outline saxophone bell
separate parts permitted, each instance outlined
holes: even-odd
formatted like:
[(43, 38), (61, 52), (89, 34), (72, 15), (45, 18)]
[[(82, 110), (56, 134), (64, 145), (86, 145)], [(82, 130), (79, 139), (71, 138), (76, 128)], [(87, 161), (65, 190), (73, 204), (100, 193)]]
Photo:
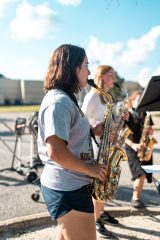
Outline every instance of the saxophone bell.
[(140, 142), (142, 144), (142, 148), (138, 151), (137, 156), (139, 157), (140, 161), (149, 161), (151, 159), (153, 150), (154, 144), (158, 142), (157, 141), (153, 136), (151, 136), (148, 130), (150, 125), (150, 119), (151, 115), (148, 111), (147, 114), (145, 117), (144, 124), (141, 137)]

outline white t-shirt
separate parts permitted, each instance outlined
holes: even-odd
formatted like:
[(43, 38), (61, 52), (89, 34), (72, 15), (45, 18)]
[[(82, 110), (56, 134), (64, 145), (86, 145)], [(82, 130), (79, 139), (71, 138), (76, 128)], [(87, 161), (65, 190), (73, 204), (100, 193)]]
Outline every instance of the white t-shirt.
[[(104, 121), (104, 116), (106, 109), (107, 105), (101, 103), (100, 96), (94, 91), (89, 91), (86, 95), (83, 102), (82, 106), (82, 110), (89, 120), (89, 122), (91, 126), (95, 126), (98, 123), (100, 123)], [(98, 150), (98, 148), (94, 141), (92, 141), (94, 151), (94, 155), (95, 159), (97, 158)], [(96, 139), (99, 144), (100, 142), (100, 137), (96, 136)]]
[(50, 136), (55, 135), (60, 138), (64, 140), (68, 143), (67, 146), (74, 155), (78, 158), (87, 163), (93, 162), (93, 151), (91, 139), (90, 134), (90, 128), (89, 123), (87, 118), (81, 114), (78, 108), (75, 104), (66, 93), (60, 90), (53, 89), (49, 91), (45, 96), (42, 102), (39, 113), (38, 145), (38, 149), (39, 155), (42, 161), (46, 163), (43, 172), (41, 176), (41, 183), (45, 186), (56, 190), (69, 191), (75, 190), (91, 182), (91, 178), (81, 173), (78, 173), (64, 168), (53, 160), (50, 160), (47, 154), (46, 145), (45, 140)]

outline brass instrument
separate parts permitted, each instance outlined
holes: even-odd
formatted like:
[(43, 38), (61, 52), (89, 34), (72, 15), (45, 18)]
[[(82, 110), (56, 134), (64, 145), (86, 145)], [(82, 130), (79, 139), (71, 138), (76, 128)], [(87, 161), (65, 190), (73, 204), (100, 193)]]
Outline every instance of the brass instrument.
[(119, 135), (117, 141), (119, 145), (119, 146), (123, 147), (124, 144), (126, 139), (128, 138), (130, 134), (133, 134), (132, 130), (127, 126), (125, 126), (120, 130)]
[(140, 150), (138, 151), (137, 156), (139, 157), (140, 161), (149, 161), (151, 158), (154, 144), (157, 143), (157, 140), (149, 134), (149, 130), (148, 132), (150, 125), (150, 114), (148, 111), (147, 114), (145, 118), (142, 134), (140, 141), (140, 142), (142, 146)]
[[(124, 92), (125, 96), (125, 97), (122, 102), (120, 108), (119, 106), (118, 116), (116, 116), (116, 120), (114, 125), (114, 129), (113, 132), (115, 133), (115, 137), (113, 143), (111, 144), (115, 145), (117, 145), (122, 148), (125, 142), (125, 140), (130, 134), (134, 134), (133, 133), (130, 128), (126, 125), (124, 120), (122, 118), (123, 114), (127, 112), (128, 112), (128, 95), (127, 91), (121, 89), (119, 85), (116, 82), (115, 86), (119, 88), (120, 90)], [(127, 159), (127, 154), (126, 157)]]
[(118, 146), (113, 146), (111, 141), (110, 140), (111, 131), (112, 125), (111, 127), (112, 119), (113, 103), (112, 96), (108, 93), (105, 92), (96, 85), (93, 80), (88, 80), (88, 84), (95, 88), (99, 91), (106, 97), (107, 103), (106, 111), (104, 117), (104, 130), (101, 139), (98, 154), (96, 161), (97, 164), (106, 164), (107, 167), (106, 172), (106, 177), (105, 181), (101, 181), (98, 179), (94, 179), (93, 182), (93, 197), (97, 200), (105, 201), (113, 198), (113, 196), (117, 189), (119, 181), (121, 170), (120, 164), (121, 160), (125, 159), (126, 161), (126, 155), (124, 151)]

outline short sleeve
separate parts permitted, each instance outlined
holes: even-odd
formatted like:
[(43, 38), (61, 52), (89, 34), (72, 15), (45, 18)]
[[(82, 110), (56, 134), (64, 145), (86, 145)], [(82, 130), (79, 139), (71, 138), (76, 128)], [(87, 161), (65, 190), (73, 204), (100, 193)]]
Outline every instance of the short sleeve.
[(45, 111), (44, 116), (45, 136), (45, 140), (49, 137), (53, 135), (55, 135), (60, 138), (68, 142), (70, 132), (72, 115), (68, 105), (64, 103), (59, 102), (57, 103), (52, 105), (48, 107)]

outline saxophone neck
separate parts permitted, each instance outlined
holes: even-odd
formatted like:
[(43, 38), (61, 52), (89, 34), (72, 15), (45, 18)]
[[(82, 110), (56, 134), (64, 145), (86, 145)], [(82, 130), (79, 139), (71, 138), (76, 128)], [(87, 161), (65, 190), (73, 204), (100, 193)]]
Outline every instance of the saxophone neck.
[(104, 96), (105, 96), (107, 100), (109, 103), (113, 103), (113, 99), (110, 93), (105, 92), (104, 90), (100, 88), (95, 84), (93, 79), (88, 79), (87, 81), (89, 85), (96, 89), (97, 90)]

